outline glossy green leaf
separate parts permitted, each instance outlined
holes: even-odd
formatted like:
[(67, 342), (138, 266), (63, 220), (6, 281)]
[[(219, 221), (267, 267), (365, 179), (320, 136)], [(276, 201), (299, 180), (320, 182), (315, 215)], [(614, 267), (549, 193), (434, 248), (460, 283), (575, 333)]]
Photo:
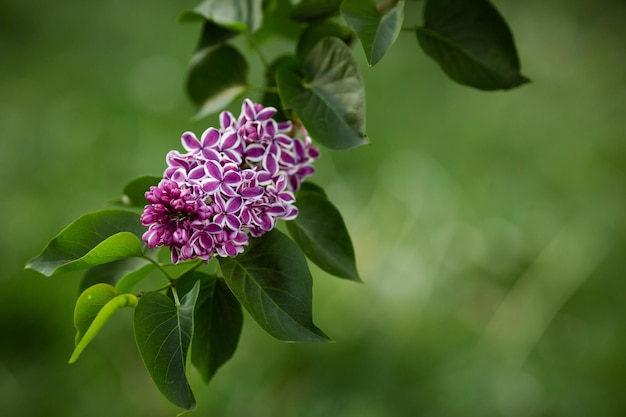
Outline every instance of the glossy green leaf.
[(74, 323), (77, 331), (75, 342), (75, 349), (70, 358), (69, 363), (74, 363), (88, 344), (93, 340), (113, 314), (118, 310), (125, 307), (135, 307), (137, 304), (137, 297), (131, 294), (118, 294), (114, 287), (109, 284), (97, 284), (84, 291), (78, 299), (76, 303), (74, 314)]
[(186, 376), (186, 364), (193, 331), (193, 313), (200, 286), (198, 282), (191, 291), (184, 295), (179, 304), (162, 293), (156, 292), (145, 293), (139, 300), (134, 317), (134, 328), (136, 341), (142, 358), (155, 384), (161, 393), (171, 402), (176, 405), (189, 410), (195, 407), (195, 400)]
[[(86, 270), (82, 277), (82, 278), (79, 288), (80, 293), (86, 289), (98, 283), (106, 283), (117, 286), (120, 280), (128, 274), (130, 274), (149, 264), (149, 261), (143, 258), (134, 258), (127, 258), (104, 264), (95, 266)], [(119, 287), (118, 292), (128, 292), (126, 291), (119, 291)]]
[(221, 268), (228, 286), (239, 301), (248, 311), (261, 327), (273, 336), (281, 340), (299, 342), (324, 342), (330, 339), (312, 323), (312, 278), (305, 259), (299, 248), (286, 236), (275, 229), (258, 238), (252, 239), (248, 248), (241, 254), (234, 258), (219, 258)]
[(248, 67), (245, 59), (237, 49), (224, 43), (215, 47), (204, 48), (196, 53), (191, 62), (186, 86), (188, 95), (199, 110), (194, 118), (199, 119), (221, 110), (244, 92), (246, 88)]
[(131, 181), (124, 186), (123, 190), (122, 203), (126, 205), (138, 207), (144, 207), (147, 203), (145, 197), (145, 193), (149, 190), (151, 186), (156, 186), (161, 181), (161, 177), (151, 176), (142, 176)]
[(404, 18), (404, 1), (399, 1), (392, 7), (389, 10), (381, 11), (378, 8), (375, 0), (344, 0), (341, 7), (342, 16), (348, 25), (352, 28), (359, 38), (361, 42), (368, 62), (370, 66), (375, 65), (383, 56), (387, 50), (395, 41), (401, 29)]
[[(209, 383), (212, 377), (225, 362), (230, 359), (236, 350), (243, 323), (243, 317), (241, 305), (228, 288), (221, 278), (198, 271), (192, 271), (175, 280), (178, 294), (185, 294), (198, 282), (200, 282), (200, 289), (194, 312), (194, 328), (191, 351), (191, 360), (205, 383)], [(173, 297), (172, 293), (168, 290), (168, 295)]]
[(180, 293), (185, 293), (195, 282), (200, 281), (201, 285), (194, 313), (194, 329), (191, 352), (191, 361), (198, 371), (205, 383), (208, 383), (219, 368), (232, 357), (237, 347), (243, 324), (243, 317), (241, 305), (231, 292), (222, 279), (198, 271), (194, 271), (183, 276), (177, 280), (177, 288)]
[(129, 257), (142, 257), (140, 237), (145, 230), (141, 224), (138, 214), (123, 210), (112, 210), (108, 209), (90, 213), (79, 218), (64, 229), (47, 245), (39, 256), (29, 261), (26, 267), (37, 271), (49, 277), (57, 271), (67, 271), (85, 269), (98, 265)]
[(262, 25), (262, 0), (205, 0), (193, 10), (184, 12), (180, 16), (179, 20), (183, 22), (192, 22), (206, 19), (226, 28), (240, 32), (254, 32)]
[(339, 11), (342, 0), (302, 0), (294, 6), (290, 12), (290, 17), (295, 20), (300, 21), (307, 22), (324, 19), (325, 18), (337, 14)]
[(341, 39), (330, 37), (321, 40), (310, 52), (305, 62), (302, 76), (293, 71), (283, 70), (277, 72), (278, 89), (284, 106), (294, 110), (312, 137), (326, 147), (337, 150), (346, 150), (367, 143), (368, 139), (364, 132), (365, 128), (365, 94), (363, 81), (356, 63), (353, 58), (350, 50)]
[(354, 250), (351, 239), (341, 214), (325, 195), (309, 186), (300, 190), (296, 194), (296, 205), (299, 211), (298, 216), (294, 220), (287, 222), (287, 227), (290, 234), (306, 255), (312, 261), (323, 270), (337, 277), (360, 281), (356, 266)]
[(115, 287), (119, 293), (126, 293), (131, 292), (136, 285), (144, 279), (153, 271), (157, 268), (153, 263), (146, 263), (141, 267), (135, 270), (129, 272), (122, 276), (116, 284)]
[(417, 38), (423, 51), (436, 61), (447, 75), (456, 82), (484, 90), (510, 89), (530, 81), (520, 73), (520, 65), (512, 34), (505, 21), (491, 3), (485, 0), (439, 0), (427, 2), (424, 8), (424, 25), (417, 30)]
[(323, 38), (331, 36), (341, 39), (348, 45), (353, 41), (354, 35), (351, 29), (345, 26), (339, 24), (333, 21), (326, 20), (309, 24), (299, 37), (296, 50), (297, 50), (297, 55), (301, 62), (305, 62), (307, 57), (311, 51)]

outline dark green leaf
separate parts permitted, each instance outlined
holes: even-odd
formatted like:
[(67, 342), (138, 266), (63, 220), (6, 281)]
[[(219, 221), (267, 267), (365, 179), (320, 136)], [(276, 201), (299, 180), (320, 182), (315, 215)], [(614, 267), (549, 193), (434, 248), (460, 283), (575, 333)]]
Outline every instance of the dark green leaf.
[(281, 340), (299, 342), (324, 342), (330, 339), (312, 323), (312, 278), (303, 254), (291, 240), (279, 231), (274, 230), (258, 238), (252, 239), (249, 247), (241, 254), (234, 258), (219, 258), (221, 268), (228, 286), (239, 301), (268, 333)]
[[(294, 56), (290, 55), (284, 55), (279, 57), (270, 64), (266, 72), (266, 86), (272, 88), (276, 88), (276, 72), (280, 70), (296, 70), (299, 66), (299, 64)], [(268, 106), (276, 108), (278, 112), (272, 117), (278, 121), (285, 121), (289, 118), (285, 115), (282, 105), (279, 94), (273, 91), (267, 91), (262, 97), (261, 102), (264, 106)]]
[(194, 331), (191, 352), (191, 360), (206, 384), (223, 364), (230, 359), (236, 350), (243, 323), (243, 316), (240, 303), (233, 295), (226, 285), (223, 280), (200, 272), (195, 271), (181, 277), (177, 282), (178, 292), (185, 292), (189, 286), (199, 280), (201, 284), (194, 314)]
[(491, 3), (485, 0), (431, 0), (426, 3), (424, 10), (424, 26), (418, 29), (417, 38), (424, 52), (436, 61), (447, 75), (456, 82), (484, 90), (510, 89), (530, 81), (520, 73), (520, 65), (512, 35), (505, 21)]
[(130, 257), (142, 257), (140, 238), (145, 230), (141, 224), (138, 214), (122, 210), (102, 210), (84, 215), (72, 223), (63, 230), (47, 245), (39, 256), (29, 261), (26, 267), (37, 271), (45, 275), (49, 276), (58, 271), (67, 271), (84, 269)]
[(261, 26), (262, 20), (262, 0), (205, 0), (192, 11), (187, 11), (182, 13), (179, 19), (182, 22), (192, 22), (206, 19), (226, 28), (240, 32), (254, 32)]
[(122, 203), (126, 205), (140, 207), (144, 207), (147, 203), (145, 197), (145, 193), (150, 190), (150, 186), (156, 186), (162, 178), (153, 176), (144, 176), (134, 179), (125, 185), (123, 191)]
[[(209, 383), (210, 379), (225, 362), (230, 359), (236, 350), (243, 323), (243, 316), (241, 306), (239, 302), (230, 291), (223, 280), (211, 275), (197, 271), (193, 271), (182, 276), (176, 280), (176, 287), (179, 294), (185, 294), (199, 281), (201, 286), (194, 313), (194, 328), (191, 352), (191, 361), (198, 371), (205, 383)], [(168, 295), (173, 296), (169, 291)]]
[(322, 198), (327, 198), (327, 195), (324, 189), (318, 185), (314, 183), (309, 181), (304, 181), (300, 186), (300, 190), (298, 191), (299, 193), (312, 192), (320, 194)]
[(301, 62), (305, 62), (307, 57), (313, 48), (325, 37), (335, 37), (341, 39), (348, 45), (352, 42), (354, 35), (351, 29), (347, 27), (331, 21), (321, 21), (309, 24), (299, 37), (297, 47), (297, 55)]
[(84, 291), (78, 299), (76, 303), (74, 314), (74, 323), (77, 331), (75, 341), (76, 347), (70, 358), (69, 363), (74, 363), (78, 358), (86, 346), (92, 341), (112, 315), (118, 310), (125, 307), (135, 307), (137, 304), (137, 297), (131, 294), (118, 294), (114, 287), (109, 284), (97, 284)]
[(290, 17), (294, 20), (308, 22), (322, 19), (329, 17), (338, 13), (342, 0), (302, 0), (293, 7), (290, 13)]
[(400, 32), (404, 18), (404, 1), (398, 1), (391, 9), (384, 11), (379, 11), (375, 0), (344, 0), (341, 7), (342, 14), (347, 24), (352, 28), (359, 38), (362, 44), (368, 62), (370, 66), (376, 64), (383, 56), (387, 50), (394, 42)]
[(214, 22), (205, 20), (203, 26), (196, 50), (199, 51), (205, 48), (215, 46), (224, 42), (240, 34), (239, 32), (228, 29), (218, 25)]
[(298, 216), (292, 221), (287, 222), (287, 227), (290, 234), (306, 255), (312, 261), (323, 270), (337, 277), (360, 281), (356, 267), (354, 249), (347, 229), (340, 213), (324, 194), (316, 190), (310, 190), (310, 185), (308, 191), (305, 187), (296, 193), (296, 205), (299, 211)]
[[(98, 283), (107, 283), (115, 286), (121, 278), (149, 264), (149, 261), (143, 258), (136, 258), (127, 258), (105, 264), (95, 266), (86, 270), (82, 278), (79, 288), (81, 293), (86, 289)], [(123, 293), (128, 291), (119, 291)]]
[(247, 75), (248, 67), (245, 59), (234, 47), (224, 44), (203, 49), (195, 54), (192, 60), (187, 80), (187, 91), (191, 99), (199, 110), (194, 118), (199, 119), (224, 108), (245, 91), (247, 83)]
[(350, 50), (341, 39), (332, 37), (322, 39), (312, 50), (305, 61), (303, 77), (293, 71), (282, 70), (277, 72), (277, 78), (280, 95), (285, 107), (295, 111), (311, 136), (324, 146), (337, 150), (344, 150), (367, 143), (368, 139), (365, 134), (365, 98), (364, 85), (356, 63), (353, 58)]
[(116, 288), (118, 292), (123, 293), (127, 293), (133, 290), (134, 287), (145, 278), (149, 275), (148, 274), (155, 270), (156, 266), (152, 263), (147, 263), (140, 268), (130, 272), (121, 277), (116, 284)]
[(162, 293), (156, 292), (147, 292), (140, 298), (135, 312), (134, 323), (135, 336), (141, 356), (155, 384), (161, 393), (172, 403), (189, 410), (195, 407), (195, 400), (186, 376), (186, 362), (193, 331), (193, 315), (194, 307), (199, 291), (200, 286), (198, 282), (192, 290), (184, 296), (179, 304)]

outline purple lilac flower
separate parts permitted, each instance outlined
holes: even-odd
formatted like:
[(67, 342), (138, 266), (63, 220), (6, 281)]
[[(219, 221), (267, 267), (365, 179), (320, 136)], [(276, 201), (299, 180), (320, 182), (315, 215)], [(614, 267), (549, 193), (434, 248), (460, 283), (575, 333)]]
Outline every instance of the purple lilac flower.
[(170, 246), (173, 263), (189, 259), (198, 258), (207, 261), (216, 255), (222, 257), (235, 256), (243, 251), (249, 240), (249, 236), (258, 237), (274, 228), (278, 219), (291, 220), (298, 214), (293, 193), (298, 190), (303, 180), (314, 173), (313, 163), (320, 155), (304, 128), (299, 133), (304, 139), (293, 137), (293, 126), (291, 122), (278, 122), (272, 118), (276, 112), (275, 108), (262, 106), (247, 99), (243, 102), (239, 118), (226, 111), (220, 114), (220, 129), (209, 127), (199, 138), (192, 132), (183, 133), (181, 140), (185, 153), (170, 151), (166, 156), (167, 165), (160, 183), (146, 192), (147, 204), (141, 217), (142, 224), (149, 227), (142, 237), (149, 247)]

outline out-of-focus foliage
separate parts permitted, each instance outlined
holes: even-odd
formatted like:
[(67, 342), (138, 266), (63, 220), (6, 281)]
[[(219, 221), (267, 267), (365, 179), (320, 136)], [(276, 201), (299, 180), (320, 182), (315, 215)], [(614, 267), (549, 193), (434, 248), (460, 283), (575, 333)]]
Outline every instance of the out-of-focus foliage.
[[(618, 1), (520, 2), (494, 1), (513, 30), (519, 54), (534, 82), (512, 93), (487, 95), (449, 83), (434, 63), (415, 51), (415, 36), (401, 33), (382, 61), (370, 69), (360, 49), (354, 49), (368, 94), (368, 132), (373, 144), (347, 153), (328, 153), (319, 161), (317, 179), (343, 214), (352, 235), (363, 285), (332, 279), (320, 270), (313, 275), (316, 321), (337, 343), (321, 345), (285, 345), (269, 337), (247, 316), (239, 350), (208, 388), (203, 388), (199, 376), (190, 383), (203, 400), (195, 415), (264, 416), (569, 416), (620, 416), (625, 414), (626, 333), (624, 329), (626, 198), (625, 87), (623, 46), (625, 9)], [(72, 308), (79, 274), (52, 280), (21, 268), (48, 238), (78, 216), (118, 197), (120, 185), (130, 178), (163, 171), (163, 155), (177, 145), (180, 131), (200, 128), (188, 120), (193, 110), (183, 97), (185, 72), (198, 27), (176, 23), (181, 3), (61, 1), (52, 3), (6, 0), (0, 6), (0, 162), (2, 202), (0, 317), (0, 409), (9, 416), (171, 416), (177, 412), (155, 389), (136, 352), (127, 308), (115, 314), (75, 366), (65, 363), (73, 348)], [(406, 3), (405, 16), (419, 20), (419, 2)], [(270, 61), (282, 46), (278, 42), (263, 47)]]

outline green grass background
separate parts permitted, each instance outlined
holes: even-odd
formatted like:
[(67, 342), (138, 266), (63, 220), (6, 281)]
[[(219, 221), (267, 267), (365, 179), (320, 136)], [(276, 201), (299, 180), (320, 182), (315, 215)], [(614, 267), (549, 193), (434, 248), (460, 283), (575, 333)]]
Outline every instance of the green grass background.
[[(337, 342), (329, 345), (292, 345), (272, 340), (248, 316), (238, 352), (206, 388), (193, 373), (199, 416), (285, 417), (490, 416), (517, 417), (548, 416), (626, 416), (626, 241), (626, 25), (626, 6), (618, 1), (493, 1), (513, 29), (524, 72), (534, 82), (514, 91), (486, 93), (455, 85), (420, 51), (413, 33), (402, 33), (380, 64), (368, 69), (358, 43), (353, 50), (366, 80), (369, 145), (343, 154), (324, 150), (315, 178), (343, 213), (352, 236), (364, 285), (338, 280), (315, 269), (314, 321)], [(118, 197), (123, 184), (136, 176), (161, 174), (167, 150), (180, 147), (179, 136), (185, 130), (203, 131), (215, 118), (192, 124), (193, 109), (182, 93), (186, 67), (198, 35), (199, 26), (178, 24), (175, 17), (194, 2), (1, 0), (0, 9), (0, 414), (24, 417), (174, 416), (178, 410), (163, 399), (151, 382), (134, 346), (131, 310), (118, 313), (75, 365), (66, 364), (73, 347), (72, 313), (80, 274), (65, 274), (48, 279), (22, 267), (57, 232), (75, 218)]]

